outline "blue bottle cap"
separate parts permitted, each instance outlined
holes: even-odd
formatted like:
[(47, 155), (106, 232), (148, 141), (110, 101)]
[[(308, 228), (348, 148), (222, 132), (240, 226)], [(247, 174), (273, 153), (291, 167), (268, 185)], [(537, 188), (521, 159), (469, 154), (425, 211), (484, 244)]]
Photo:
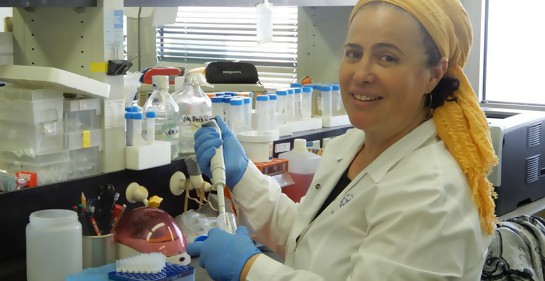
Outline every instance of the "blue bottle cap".
[(135, 112), (137, 113), (133, 113), (133, 118), (131, 119), (139, 120), (143, 119), (143, 114), (140, 112)]
[(303, 93), (311, 93), (313, 90), (313, 88), (311, 87), (306, 86), (302, 88)]
[(223, 103), (223, 95), (221, 96), (216, 96), (211, 98), (211, 102), (214, 103)]
[(279, 97), (275, 94), (269, 94), (267, 95), (269, 98), (269, 100), (277, 100), (278, 98)]
[(259, 101), (268, 101), (269, 99), (270, 98), (266, 95), (261, 95), (257, 96), (256, 100)]
[(230, 100), (230, 105), (239, 106), (243, 105), (244, 102), (242, 98), (233, 98), (231, 99)]
[(291, 88), (295, 88), (299, 87), (299, 88), (303, 86), (301, 83), (291, 83), (290, 86)]
[(148, 118), (156, 118), (157, 114), (156, 116), (156, 112), (152, 111), (148, 111), (147, 113), (146, 111), (145, 117)]

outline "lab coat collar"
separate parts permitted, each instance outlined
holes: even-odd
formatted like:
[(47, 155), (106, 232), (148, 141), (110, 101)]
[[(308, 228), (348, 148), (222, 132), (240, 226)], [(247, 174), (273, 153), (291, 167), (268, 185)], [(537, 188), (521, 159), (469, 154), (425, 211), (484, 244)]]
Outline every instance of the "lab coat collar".
[[(376, 183), (380, 182), (383, 176), (398, 162), (404, 157), (424, 144), (431, 138), (435, 138), (437, 134), (433, 120), (429, 119), (416, 128), (411, 132), (399, 140), (388, 148), (382, 153), (366, 168), (353, 180), (360, 179), (363, 175), (368, 174), (373, 180)], [(346, 154), (338, 157), (336, 162), (341, 162)]]

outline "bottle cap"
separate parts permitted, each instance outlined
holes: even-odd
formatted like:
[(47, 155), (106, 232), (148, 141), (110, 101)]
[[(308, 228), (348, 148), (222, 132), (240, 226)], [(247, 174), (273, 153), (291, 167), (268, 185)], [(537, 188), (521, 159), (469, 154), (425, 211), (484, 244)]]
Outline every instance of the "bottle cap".
[(239, 106), (243, 105), (243, 99), (241, 98), (234, 98), (230, 99), (230, 105), (232, 105), (236, 106), (241, 105)]
[(306, 148), (307, 143), (305, 139), (303, 139), (297, 138), (299, 139), (294, 139), (294, 146), (293, 150), (296, 151), (307, 151), (307, 146)]
[(269, 99), (270, 98), (266, 95), (260, 95), (256, 97), (256, 100), (259, 101), (268, 101)]
[(211, 102), (214, 103), (223, 103), (223, 95), (221, 96), (216, 96), (211, 98)]
[(291, 83), (290, 86), (291, 88), (295, 88), (299, 87), (299, 88), (303, 86), (301, 83)]
[(147, 117), (145, 118), (156, 118), (156, 113), (153, 111), (148, 111), (145, 116)]

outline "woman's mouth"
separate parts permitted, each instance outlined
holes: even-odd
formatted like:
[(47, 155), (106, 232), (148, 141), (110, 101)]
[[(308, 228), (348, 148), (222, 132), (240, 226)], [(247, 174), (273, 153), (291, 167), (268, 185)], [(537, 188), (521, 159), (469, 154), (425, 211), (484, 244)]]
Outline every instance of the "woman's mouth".
[(374, 101), (382, 99), (382, 97), (372, 96), (367, 96), (363, 95), (353, 94), (353, 97), (358, 100), (361, 101)]

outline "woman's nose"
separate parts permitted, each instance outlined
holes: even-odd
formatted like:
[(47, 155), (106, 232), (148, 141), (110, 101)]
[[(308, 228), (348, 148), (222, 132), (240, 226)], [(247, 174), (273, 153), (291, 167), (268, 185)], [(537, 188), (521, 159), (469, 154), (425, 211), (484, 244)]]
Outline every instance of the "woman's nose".
[(365, 83), (369, 84), (373, 83), (376, 79), (376, 77), (372, 63), (367, 59), (366, 58), (362, 58), (362, 59), (359, 63), (355, 64), (354, 65), (354, 73), (353, 77), (354, 81), (355, 82), (359, 84), (365, 84)]

